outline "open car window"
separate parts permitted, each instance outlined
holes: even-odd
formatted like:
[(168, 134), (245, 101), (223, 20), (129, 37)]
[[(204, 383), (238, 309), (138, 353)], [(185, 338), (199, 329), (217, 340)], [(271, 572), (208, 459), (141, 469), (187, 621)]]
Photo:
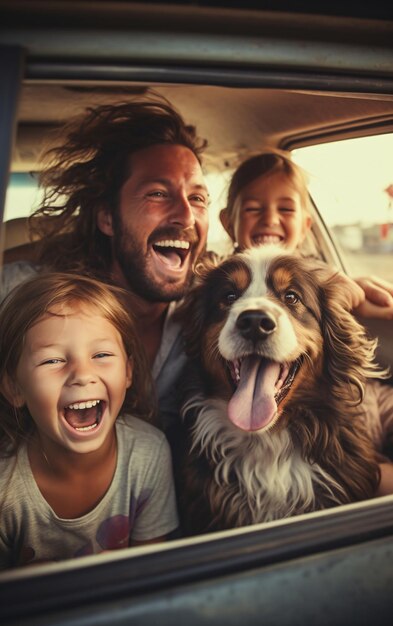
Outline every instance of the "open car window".
[(310, 181), (309, 186), (312, 197), (324, 221), (335, 240), (347, 269), (353, 275), (374, 274), (389, 281), (393, 282), (393, 264), (391, 260), (393, 252), (393, 133), (367, 137), (362, 137), (301, 148), (294, 151), (294, 160), (307, 171)]

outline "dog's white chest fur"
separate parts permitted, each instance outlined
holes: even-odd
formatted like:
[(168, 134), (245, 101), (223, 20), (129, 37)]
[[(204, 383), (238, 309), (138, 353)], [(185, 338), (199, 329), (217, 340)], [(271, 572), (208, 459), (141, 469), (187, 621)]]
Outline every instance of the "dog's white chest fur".
[(184, 409), (198, 409), (198, 416), (193, 431), (193, 448), (214, 462), (214, 469), (209, 490), (212, 509), (238, 526), (274, 520), (308, 511), (313, 509), (315, 497), (314, 490), (317, 483), (328, 489), (329, 483), (337, 489), (338, 485), (316, 464), (311, 465), (303, 460), (295, 448), (287, 430), (261, 434), (241, 431), (227, 420), (227, 404), (220, 400), (206, 400), (201, 397), (191, 400)]

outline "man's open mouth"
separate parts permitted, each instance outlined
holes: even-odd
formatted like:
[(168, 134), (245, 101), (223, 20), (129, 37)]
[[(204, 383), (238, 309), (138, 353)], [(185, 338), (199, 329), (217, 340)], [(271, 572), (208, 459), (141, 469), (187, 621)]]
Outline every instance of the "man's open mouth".
[(68, 424), (75, 430), (79, 432), (87, 432), (92, 431), (98, 427), (101, 421), (105, 406), (104, 402), (97, 399), (87, 400), (78, 402), (71, 404), (64, 408), (64, 417)]
[(228, 362), (229, 372), (234, 385), (234, 393), (228, 405), (228, 417), (238, 427), (248, 431), (254, 431), (264, 429), (273, 425), (277, 419), (279, 405), (288, 393), (300, 368), (300, 359), (290, 363), (278, 363), (261, 357), (257, 355), (251, 355), (238, 360)]
[(167, 266), (173, 269), (181, 269), (185, 261), (191, 250), (191, 244), (189, 241), (177, 239), (165, 239), (154, 242), (152, 245), (154, 251), (163, 263)]

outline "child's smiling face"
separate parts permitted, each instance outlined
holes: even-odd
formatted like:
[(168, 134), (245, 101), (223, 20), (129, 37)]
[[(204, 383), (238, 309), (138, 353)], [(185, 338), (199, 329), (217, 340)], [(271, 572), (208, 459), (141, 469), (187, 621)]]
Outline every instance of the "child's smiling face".
[(302, 242), (310, 226), (311, 220), (303, 205), (302, 196), (294, 184), (286, 174), (280, 172), (260, 176), (244, 187), (236, 198), (236, 217), (233, 227), (235, 239), (241, 249), (272, 243), (279, 244), (291, 251), (295, 250)]
[(57, 448), (84, 453), (99, 449), (111, 432), (124, 400), (126, 392), (132, 381), (132, 365), (126, 353), (122, 339), (116, 328), (92, 306), (76, 304), (54, 308), (27, 331), (16, 375), (16, 392), (14, 398), (15, 407), (26, 404), (39, 432), (41, 441)]

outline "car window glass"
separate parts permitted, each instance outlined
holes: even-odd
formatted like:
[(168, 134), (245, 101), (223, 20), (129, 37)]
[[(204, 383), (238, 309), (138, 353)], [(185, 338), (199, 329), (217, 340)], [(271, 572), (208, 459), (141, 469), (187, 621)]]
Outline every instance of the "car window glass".
[(25, 172), (16, 172), (11, 174), (7, 190), (4, 217), (4, 221), (29, 216), (38, 205), (42, 194), (38, 188), (38, 183), (35, 175)]
[(393, 133), (375, 136), (359, 138), (297, 149), (293, 153), (294, 160), (306, 170), (310, 178), (310, 192), (326, 224), (331, 231), (340, 250), (344, 256), (350, 271), (357, 274), (375, 274), (393, 282), (393, 267), (388, 257), (393, 251)]

